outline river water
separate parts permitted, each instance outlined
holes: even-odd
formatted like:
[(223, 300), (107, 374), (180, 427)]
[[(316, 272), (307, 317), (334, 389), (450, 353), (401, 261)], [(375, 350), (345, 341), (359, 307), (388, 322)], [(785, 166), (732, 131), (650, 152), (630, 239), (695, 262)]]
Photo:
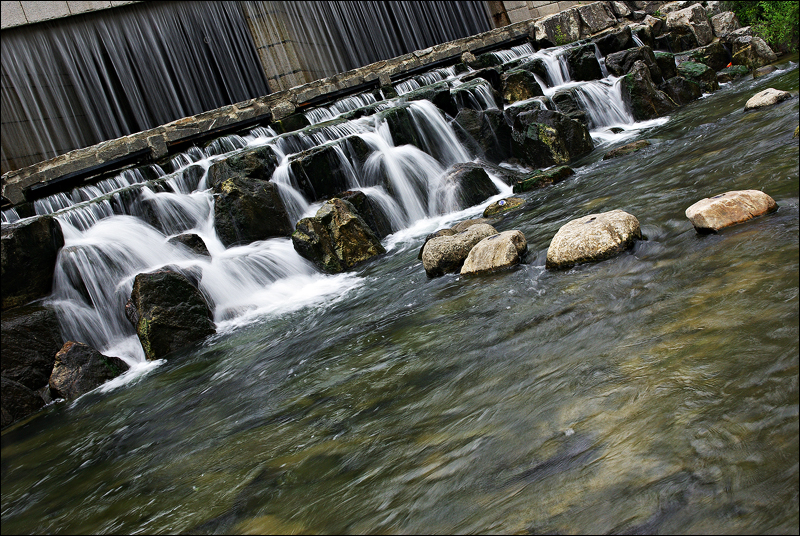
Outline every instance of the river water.
[[(314, 299), (304, 300), (290, 277), (270, 286), (276, 304), (253, 315), (219, 323), (218, 335), (127, 381), (114, 382), (69, 403), (59, 402), (2, 434), (2, 533), (795, 533), (798, 525), (798, 219), (798, 98), (797, 57), (787, 70), (761, 79), (738, 81), (675, 112), (667, 122), (637, 133), (653, 145), (631, 156), (601, 161), (609, 147), (637, 138), (607, 142), (575, 164), (576, 174), (560, 184), (524, 194), (528, 206), (496, 226), (498, 230), (520, 229), (528, 239), (529, 253), (517, 269), (480, 278), (428, 278), (416, 256), (427, 232), (480, 214), (485, 205), (423, 220), (384, 239), (388, 253), (342, 276), (315, 275)], [(559, 227), (573, 218), (619, 208), (638, 217), (647, 240), (615, 258), (561, 272), (544, 270), (547, 246)], [(698, 236), (683, 213), (696, 200), (737, 189), (761, 189), (777, 200), (779, 211), (713, 235)], [(767, 109), (744, 113), (746, 99), (768, 86), (793, 92), (795, 98)]]

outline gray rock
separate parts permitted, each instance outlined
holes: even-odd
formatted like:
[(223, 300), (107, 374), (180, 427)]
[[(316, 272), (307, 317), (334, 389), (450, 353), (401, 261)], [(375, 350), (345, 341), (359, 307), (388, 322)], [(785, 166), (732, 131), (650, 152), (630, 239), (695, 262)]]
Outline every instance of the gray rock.
[(46, 385), (54, 364), (55, 355), (63, 344), (58, 321), (55, 313), (51, 308), (33, 305), (10, 309), (2, 312), (2, 320), (0, 324), (2, 331), (2, 353), (0, 353), (0, 362), (3, 376), (20, 383), (29, 389), (36, 390)]
[(3, 376), (0, 380), (0, 426), (5, 427), (17, 421), (34, 413), (46, 405), (44, 399), (32, 390), (17, 382)]
[(234, 176), (214, 186), (215, 201), (214, 206), (215, 229), (220, 240), (226, 247), (281, 236), (289, 236), (292, 231), (289, 217), (279, 193), (277, 185), (271, 182), (239, 176)]
[(711, 19), (711, 24), (713, 29), (714, 35), (721, 38), (725, 37), (741, 27), (737, 17), (733, 12), (727, 11), (713, 16)]
[(777, 204), (769, 195), (757, 190), (745, 190), (741, 191), (731, 191), (698, 201), (686, 209), (685, 215), (692, 223), (698, 233), (704, 233), (715, 232), (725, 228), (777, 210)]
[(612, 10), (606, 4), (606, 2), (595, 2), (585, 5), (576, 7), (581, 20), (586, 28), (589, 34), (594, 34), (611, 27), (616, 24), (616, 18)]
[(768, 88), (756, 94), (747, 101), (745, 105), (745, 110), (754, 109), (774, 105), (787, 99), (791, 98), (791, 93), (773, 88)]
[(733, 65), (743, 65), (752, 70), (776, 61), (777, 56), (761, 37), (750, 37), (744, 36), (735, 38), (732, 44), (732, 50), (733, 54), (732, 61)]
[(652, 79), (660, 81), (662, 78), (662, 74), (657, 59), (651, 47), (643, 46), (611, 54), (606, 57), (606, 66), (609, 72), (616, 76), (622, 76), (630, 72), (633, 66), (636, 61), (642, 61), (647, 65)]
[(637, 121), (653, 119), (669, 113), (677, 107), (676, 103), (666, 94), (655, 87), (646, 64), (641, 61), (636, 61), (629, 74), (625, 75), (622, 85), (622, 99), (631, 106), (633, 116)]
[(523, 254), (527, 249), (527, 242), (523, 232), (516, 230), (503, 232), (483, 239), (471, 249), (460, 271), (461, 275), (477, 275), (490, 273), (510, 267), (519, 263)]
[(0, 237), (0, 268), (2, 276), (2, 309), (19, 306), (46, 296), (51, 292), (58, 251), (65, 244), (60, 225), (52, 216), (40, 216), (35, 218), (26, 219), (2, 226)]
[(565, 269), (578, 264), (606, 259), (615, 255), (632, 246), (635, 240), (642, 238), (639, 222), (635, 217), (621, 210), (615, 210), (608, 212), (588, 215), (569, 222), (560, 228), (552, 240), (548, 249), (546, 261), (546, 269)]
[(128, 370), (129, 366), (119, 358), (111, 356), (106, 356), (87, 345), (79, 342), (70, 341), (64, 344), (55, 357), (55, 364), (49, 379), (50, 395), (56, 398), (72, 399), (92, 390)]
[(673, 30), (688, 25), (692, 30), (698, 42), (701, 46), (710, 43), (713, 39), (713, 32), (706, 16), (706, 11), (701, 4), (697, 3), (686, 8), (669, 13), (666, 18), (666, 25), (668, 30)]
[(309, 260), (326, 272), (337, 273), (350, 269), (357, 264), (385, 252), (379, 239), (350, 202), (337, 198), (326, 201), (313, 218), (304, 218), (299, 221), (292, 236), (293, 246), (300, 255)]
[(576, 9), (568, 9), (555, 14), (544, 17), (534, 22), (534, 31), (535, 39), (540, 48), (544, 48), (563, 45), (579, 40), (582, 36), (580, 15)]
[(189, 346), (216, 332), (210, 308), (202, 294), (184, 275), (168, 270), (160, 270), (155, 272), (141, 273), (135, 276), (131, 297), (138, 319), (136, 329), (147, 360), (161, 359), (176, 351)]
[(462, 163), (453, 165), (445, 175), (444, 180), (447, 183), (452, 183), (458, 185), (458, 199), (460, 208), (464, 208), (478, 204), (482, 202), (489, 197), (496, 195), (499, 191), (486, 172), (480, 165), (472, 163)]
[(486, 237), (498, 234), (492, 226), (485, 224), (478, 224), (471, 226), (465, 230), (449, 236), (441, 236), (430, 240), (425, 244), (422, 255), (423, 267), (429, 277), (435, 277), (460, 270), (472, 247)]

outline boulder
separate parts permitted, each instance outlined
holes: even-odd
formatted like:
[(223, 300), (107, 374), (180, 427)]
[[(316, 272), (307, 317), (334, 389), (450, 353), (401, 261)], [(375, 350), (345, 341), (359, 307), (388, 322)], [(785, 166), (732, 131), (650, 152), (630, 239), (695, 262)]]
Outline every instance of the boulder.
[(603, 78), (602, 70), (596, 56), (596, 53), (594, 44), (588, 44), (571, 48), (566, 53), (569, 74), (573, 81), (582, 81), (597, 80)]
[(185, 233), (173, 237), (168, 240), (169, 243), (176, 244), (181, 244), (187, 247), (198, 255), (205, 256), (211, 256), (204, 241), (199, 235), (192, 233)]
[(502, 113), (507, 124), (513, 126), (516, 116), (522, 113), (534, 110), (539, 110), (556, 109), (555, 105), (551, 99), (547, 97), (535, 97), (527, 101), (520, 101), (506, 106)]
[(344, 192), (336, 197), (340, 198), (351, 203), (373, 232), (380, 240), (392, 233), (392, 229), (391, 224), (387, 217), (382, 211), (379, 204), (362, 191), (355, 190)]
[(522, 208), (525, 203), (524, 199), (517, 197), (510, 197), (496, 201), (491, 204), (484, 210), (483, 215), (486, 218), (518, 209)]
[(31, 305), (3, 311), (0, 323), (2, 331), (2, 353), (0, 353), (0, 366), (2, 376), (18, 382), (31, 390), (36, 390), (46, 386), (54, 364), (55, 355), (64, 343), (61, 338), (59, 325), (54, 309)]
[(754, 70), (760, 67), (776, 61), (777, 56), (762, 38), (756, 37), (743, 36), (735, 38), (732, 44), (732, 52), (733, 50), (732, 63), (735, 65), (743, 65), (750, 70)]
[(719, 85), (715, 71), (706, 65), (690, 61), (681, 63), (677, 67), (678, 75), (695, 82), (699, 85), (704, 92), (709, 93), (719, 89)]
[(631, 25), (631, 46), (635, 46), (634, 35), (640, 41), (642, 46), (648, 46), (652, 49), (655, 49), (654, 31), (651, 26), (644, 24)]
[(586, 125), (574, 120), (559, 112), (550, 110), (533, 110), (516, 115), (512, 132), (512, 156), (519, 159), (527, 165), (538, 168), (567, 163), (574, 158), (590, 152), (595, 147)]
[(451, 228), (447, 228), (445, 229), (441, 229), (427, 235), (424, 242), (419, 251), (418, 256), (418, 260), (422, 260), (422, 255), (425, 246), (431, 239), (436, 238), (443, 236), (450, 236), (455, 235), (457, 231)]
[[(399, 146), (409, 144), (421, 148), (425, 147), (422, 140), (414, 127), (412, 118), (407, 105), (402, 105), (379, 112), (378, 117), (386, 121), (393, 140), (394, 146)], [(313, 167), (306, 166), (309, 172), (313, 174)], [(336, 191), (342, 191), (348, 188), (345, 186)], [(344, 182), (339, 178), (336, 182)], [(310, 151), (320, 148), (318, 147)]]
[(689, 26), (696, 37), (699, 44), (704, 46), (713, 40), (713, 31), (708, 21), (705, 8), (700, 4), (696, 3), (686, 8), (668, 13), (666, 19), (666, 26), (668, 30), (673, 30), (677, 28)]
[(488, 175), (485, 169), (478, 164), (470, 163), (461, 163), (452, 165), (445, 175), (444, 182), (458, 185), (458, 195), (459, 206), (462, 208), (473, 206), (482, 202), (489, 197), (496, 195), (499, 191)]
[(279, 159), (272, 147), (266, 145), (258, 147), (245, 149), (226, 158), (214, 162), (208, 169), (208, 186), (214, 186), (235, 176), (243, 176), (254, 179), (268, 181), (279, 163)]
[(566, 178), (574, 174), (574, 170), (568, 166), (561, 166), (542, 171), (538, 171), (520, 180), (513, 185), (513, 193), (520, 193), (531, 190), (545, 187), (562, 181)]
[(660, 35), (664, 31), (665, 27), (664, 20), (661, 18), (655, 17), (651, 15), (646, 15), (642, 21), (642, 24), (649, 27), (651, 29), (652, 35)]
[(284, 133), (299, 130), (310, 125), (310, 122), (303, 113), (298, 112), (290, 115), (280, 120), (276, 120), (270, 123), (270, 124), (277, 133)]
[(617, 76), (622, 76), (630, 72), (635, 62), (640, 61), (644, 62), (647, 66), (650, 72), (651, 78), (655, 80), (661, 80), (662, 74), (654, 53), (650, 47), (645, 46), (610, 54), (606, 59), (606, 66), (610, 74)]
[(465, 230), (449, 236), (441, 236), (430, 240), (425, 244), (422, 255), (423, 267), (429, 277), (435, 277), (460, 270), (470, 251), (476, 244), (486, 237), (498, 234), (494, 228), (487, 224), (475, 224)]
[(614, 26), (616, 23), (616, 18), (613, 12), (605, 2), (594, 2), (587, 5), (579, 6), (576, 9), (585, 28), (585, 33), (590, 34), (595, 34), (601, 31)]
[(167, 270), (160, 270), (154, 272), (138, 274), (134, 280), (131, 298), (138, 319), (136, 330), (147, 360), (156, 360), (166, 357), (173, 352), (189, 346), (216, 332), (211, 311), (207, 302), (200, 291), (182, 274)]
[(55, 398), (72, 399), (92, 390), (109, 380), (118, 376), (129, 369), (128, 365), (118, 357), (106, 356), (84, 343), (69, 341), (58, 352), (55, 357), (55, 364), (49, 379), (50, 394)]
[(473, 226), (486, 224), (492, 226), (500, 222), (500, 218), (491, 218), (481, 217), (462, 221), (454, 225), (451, 229), (456, 233), (460, 233)]
[(639, 140), (616, 148), (608, 152), (604, 155), (603, 160), (606, 160), (623, 156), (636, 152), (643, 148), (652, 145), (648, 140)]
[(470, 251), (460, 271), (460, 275), (480, 275), (495, 272), (518, 264), (527, 249), (527, 243), (524, 234), (518, 230), (512, 230), (493, 235), (485, 238), (478, 242)]
[(717, 74), (717, 79), (719, 83), (725, 83), (748, 75), (750, 71), (748, 68), (742, 65), (733, 65), (720, 70)]
[(440, 81), (407, 93), (402, 96), (408, 101), (423, 100), (427, 100), (431, 102), (438, 108), (452, 116), (456, 115), (458, 109), (456, 102), (451, 94), (450, 87), (448, 83), (444, 81)]
[(685, 105), (701, 97), (704, 92), (698, 83), (679, 76), (673, 76), (658, 87), (663, 91), (675, 102), (680, 105)]
[(677, 55), (676, 60), (678, 64), (688, 61), (692, 61), (706, 65), (716, 72), (724, 68), (730, 63), (731, 59), (730, 55), (723, 45), (719, 40), (708, 45)]
[(496, 55), (490, 52), (486, 52), (477, 56), (467, 57), (467, 65), (473, 69), (477, 70), (503, 64), (502, 60)]
[(562, 226), (553, 238), (547, 252), (546, 269), (565, 269), (577, 264), (602, 260), (613, 256), (632, 246), (635, 241), (642, 238), (639, 222), (635, 217), (621, 210), (589, 215), (573, 220)]
[(711, 25), (715, 36), (722, 38), (727, 36), (731, 33), (741, 27), (737, 17), (733, 12), (727, 11), (713, 16), (711, 19)]
[(756, 94), (747, 101), (745, 105), (745, 110), (754, 109), (774, 105), (787, 99), (791, 98), (791, 94), (788, 92), (772, 88), (768, 88)]
[(677, 75), (675, 55), (671, 53), (658, 51), (660, 52), (654, 52), (654, 55), (663, 79), (667, 80)]
[(594, 38), (593, 41), (602, 55), (606, 56), (612, 53), (621, 51), (633, 46), (631, 27), (625, 25), (623, 28), (605, 33), (604, 35)]
[(511, 128), (505, 120), (503, 112), (496, 110), (488, 110), (482, 111), (466, 108), (459, 111), (453, 124), (456, 133), (462, 143), (473, 144), (490, 160), (496, 162), (500, 162), (508, 159), (510, 155)]
[(59, 249), (65, 244), (60, 225), (52, 216), (40, 216), (35, 218), (26, 219), (3, 225), (0, 234), (0, 269), (2, 273), (2, 309), (19, 306), (46, 296), (52, 291), (53, 276)]
[(760, 67), (754, 70), (752, 74), (753, 74), (753, 78), (761, 77), (772, 73), (778, 70), (774, 65), (765, 65), (767, 66)]
[(545, 48), (567, 44), (579, 40), (582, 36), (580, 15), (576, 9), (568, 9), (542, 18), (534, 21), (534, 34), (536, 43), (539, 48)]
[(690, 26), (679, 26), (662, 35), (658, 36), (654, 39), (656, 48), (677, 53), (697, 48), (699, 45), (698, 39)]
[(626, 18), (631, 16), (631, 10), (624, 2), (620, 1), (612, 1), (608, 3), (610, 8), (617, 18)]
[(517, 69), (504, 73), (502, 77), (502, 94), (505, 102), (510, 103), (529, 99), (536, 96), (543, 96), (544, 94), (533, 73), (523, 69)]
[(3, 376), (0, 380), (0, 426), (5, 427), (16, 421), (34, 413), (45, 406), (45, 401), (41, 396), (22, 384)]
[(314, 217), (301, 219), (297, 224), (292, 240), (295, 250), (303, 257), (311, 261), (321, 269), (329, 273), (338, 273), (349, 269), (357, 264), (385, 252), (380, 240), (350, 202), (337, 198), (328, 201), (319, 209)]
[[(307, 198), (314, 201), (332, 197), (338, 193), (349, 189), (350, 185), (348, 174), (349, 170), (340, 153), (341, 147), (335, 143), (317, 146), (297, 153), (290, 157), (290, 170), (299, 188)], [(406, 108), (397, 108), (404, 119), (396, 125), (390, 121), (389, 126), (393, 136), (397, 132), (401, 138), (411, 133), (411, 140), (402, 139), (397, 145), (412, 143), (419, 146), (420, 142), (413, 128), (410, 115)]]
[(519, 64), (519, 68), (530, 71), (539, 77), (545, 83), (551, 84), (551, 80), (550, 80), (545, 62), (540, 58), (535, 58), (531, 59), (525, 59)]
[(235, 176), (214, 186), (215, 201), (214, 206), (215, 229), (220, 240), (226, 247), (279, 236), (289, 236), (291, 232), (291, 225), (288, 214), (279, 193), (277, 185), (271, 182), (239, 176)]
[(723, 228), (746, 221), (758, 216), (777, 210), (777, 204), (769, 195), (757, 190), (745, 190), (741, 191), (731, 191), (698, 201), (685, 210), (686, 216), (691, 222), (698, 233), (705, 233), (716, 232)]
[(629, 74), (625, 75), (622, 84), (622, 98), (631, 108), (634, 118), (638, 121), (653, 119), (669, 113), (677, 107), (676, 103), (666, 94), (656, 88), (650, 76), (650, 72), (646, 64), (641, 61), (636, 61)]
[(556, 109), (570, 118), (578, 121), (588, 127), (589, 125), (589, 118), (585, 110), (581, 108), (576, 97), (574, 88), (567, 88), (556, 91), (552, 96), (551, 99)]

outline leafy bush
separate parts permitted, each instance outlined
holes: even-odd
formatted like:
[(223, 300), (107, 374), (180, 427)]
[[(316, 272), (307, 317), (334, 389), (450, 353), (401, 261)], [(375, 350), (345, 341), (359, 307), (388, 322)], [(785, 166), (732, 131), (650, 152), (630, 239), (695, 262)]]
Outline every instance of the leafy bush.
[(772, 48), (796, 51), (798, 47), (798, 25), (800, 21), (798, 6), (798, 2), (794, 1), (727, 1), (722, 4), (723, 9), (733, 11), (742, 24), (751, 26), (755, 34), (763, 38)]

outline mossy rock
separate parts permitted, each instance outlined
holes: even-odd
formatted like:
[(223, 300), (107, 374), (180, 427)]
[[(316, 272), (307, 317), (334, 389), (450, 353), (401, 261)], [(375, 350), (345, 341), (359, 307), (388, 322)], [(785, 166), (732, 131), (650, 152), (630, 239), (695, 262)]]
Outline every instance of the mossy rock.
[(517, 197), (509, 197), (497, 201), (489, 205), (483, 212), (483, 217), (487, 218), (495, 215), (509, 212), (523, 207), (525, 203), (524, 199)]
[(608, 152), (604, 155), (603, 160), (606, 160), (623, 156), (636, 152), (643, 148), (652, 145), (648, 140), (639, 140), (619, 147)]
[(508, 72), (503, 75), (503, 97), (505, 102), (511, 103), (532, 98), (536, 96), (543, 96), (544, 94), (533, 73), (523, 69), (517, 69)]
[(700, 85), (704, 92), (711, 92), (716, 91), (719, 87), (715, 71), (705, 64), (689, 61), (677, 65), (678, 75), (696, 82)]
[(659, 51), (655, 51), (654, 55), (664, 81), (677, 75), (675, 55), (671, 53)]
[(520, 193), (535, 189), (542, 188), (557, 183), (574, 174), (574, 170), (568, 166), (562, 166), (542, 171), (537, 171), (514, 184), (513, 189), (513, 193)]

